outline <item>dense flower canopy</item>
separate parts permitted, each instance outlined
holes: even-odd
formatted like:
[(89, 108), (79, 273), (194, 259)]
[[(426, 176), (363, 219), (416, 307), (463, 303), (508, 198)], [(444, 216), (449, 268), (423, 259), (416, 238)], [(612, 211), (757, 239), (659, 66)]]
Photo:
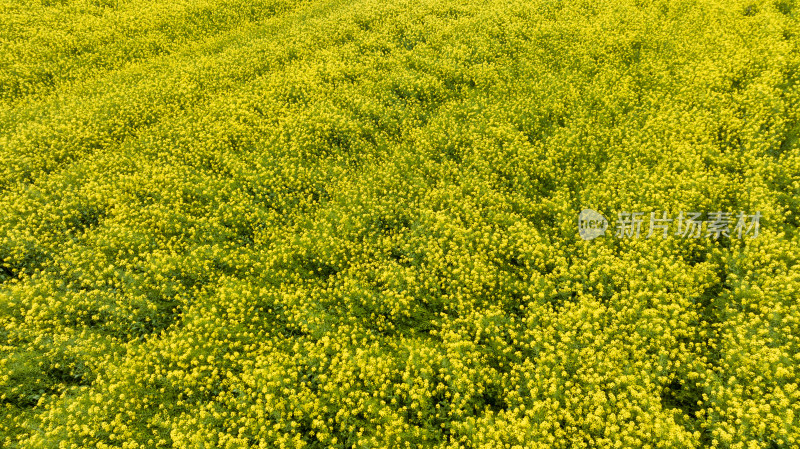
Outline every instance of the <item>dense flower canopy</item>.
[[(17, 448), (701, 448), (772, 449), (800, 447), (800, 267), (800, 7), (795, 0), (506, 0), (472, 1), (284, 0), (1, 0), (0, 5), (0, 447)], [(587, 207), (613, 219), (619, 211), (729, 211), (762, 214), (758, 238), (580, 238), (576, 218)]]

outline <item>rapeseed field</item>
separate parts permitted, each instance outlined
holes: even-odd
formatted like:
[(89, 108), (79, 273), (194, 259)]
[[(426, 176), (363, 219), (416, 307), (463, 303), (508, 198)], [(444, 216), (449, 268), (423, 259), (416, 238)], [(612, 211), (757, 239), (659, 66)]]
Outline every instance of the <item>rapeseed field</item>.
[(795, 0), (176, 0), (0, 0), (0, 448), (440, 448), (444, 449), (647, 448), (800, 449), (800, 4)]

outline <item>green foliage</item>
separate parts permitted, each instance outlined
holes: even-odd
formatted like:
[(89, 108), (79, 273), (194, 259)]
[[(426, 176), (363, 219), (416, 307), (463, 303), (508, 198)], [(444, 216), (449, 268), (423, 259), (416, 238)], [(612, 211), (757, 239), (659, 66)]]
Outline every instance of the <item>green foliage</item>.
[[(592, 447), (777, 449), (799, 446), (800, 258), (800, 24), (795, 1), (591, 1), (391, 2), (189, 0), (176, 2), (4, 0), (0, 5), (0, 448), (274, 448), (585, 448)], [(764, 215), (758, 239), (579, 239), (574, 218), (585, 207), (612, 217), (619, 211), (759, 211)]]

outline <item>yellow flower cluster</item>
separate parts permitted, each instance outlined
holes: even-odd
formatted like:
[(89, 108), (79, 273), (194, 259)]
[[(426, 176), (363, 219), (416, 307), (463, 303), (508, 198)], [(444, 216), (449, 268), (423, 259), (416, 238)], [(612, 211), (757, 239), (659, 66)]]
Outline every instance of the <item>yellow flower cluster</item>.
[[(686, 448), (767, 449), (800, 447), (800, 255), (800, 7), (787, 0), (606, 0), (595, 2), (497, 0), (478, 2), (344, 0), (185, 0), (170, 2), (111, 0), (26, 2), (0, 1), (0, 448), (36, 448)], [(763, 216), (758, 239), (579, 238), (576, 217), (586, 207), (613, 218), (620, 211), (759, 211)]]

